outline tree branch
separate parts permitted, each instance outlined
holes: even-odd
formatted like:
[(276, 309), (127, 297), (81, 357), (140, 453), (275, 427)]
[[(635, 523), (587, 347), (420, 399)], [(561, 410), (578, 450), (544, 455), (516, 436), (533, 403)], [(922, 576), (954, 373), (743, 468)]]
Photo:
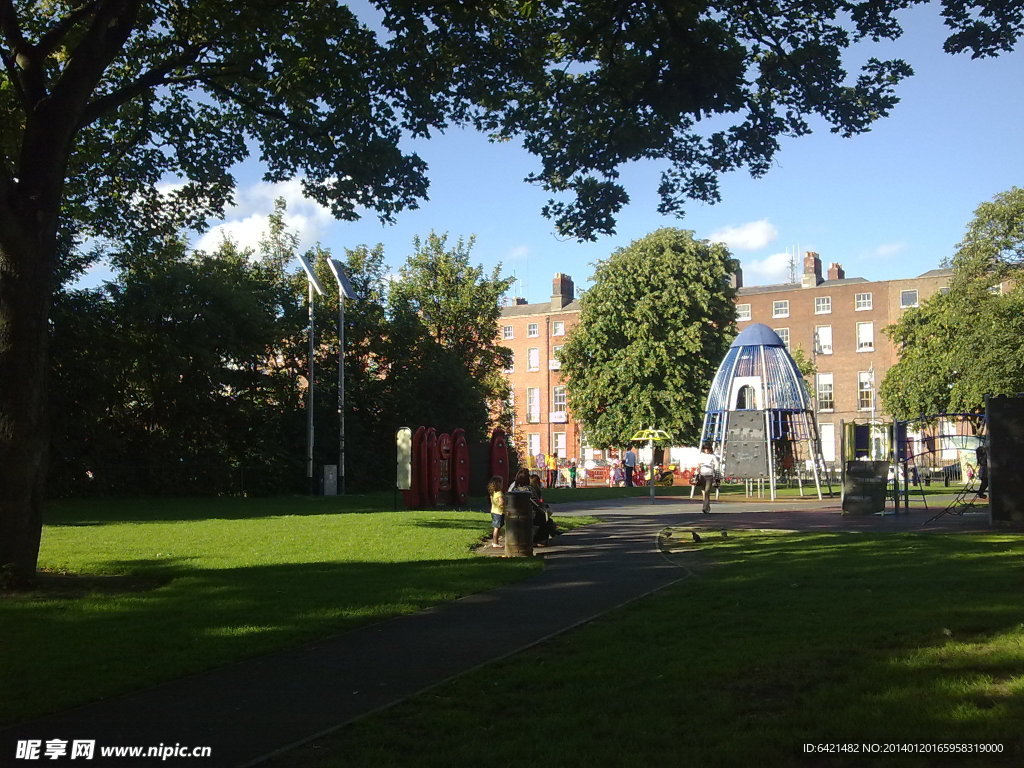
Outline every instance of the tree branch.
[(53, 27), (43, 34), (39, 41), (34, 47), (34, 51), (39, 58), (44, 58), (57, 49), (69, 31), (81, 21), (91, 14), (96, 13), (101, 0), (90, 0), (72, 11), (62, 19), (57, 22)]

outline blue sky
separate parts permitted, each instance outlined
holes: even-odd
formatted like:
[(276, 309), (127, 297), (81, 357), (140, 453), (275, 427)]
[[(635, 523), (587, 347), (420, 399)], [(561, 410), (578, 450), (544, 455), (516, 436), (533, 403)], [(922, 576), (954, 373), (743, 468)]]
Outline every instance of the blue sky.
[[(621, 175), (632, 201), (620, 216), (617, 234), (589, 243), (558, 239), (540, 211), (548, 195), (521, 180), (538, 166), (530, 155), (513, 144), (490, 144), (481, 134), (457, 130), (415, 146), (430, 167), (430, 197), (418, 210), (401, 213), (395, 225), (383, 226), (371, 215), (358, 222), (334, 222), (324, 210), (301, 198), (297, 183), (272, 186), (259, 182), (260, 167), (253, 162), (238, 169), (237, 205), (217, 228), (194, 241), (200, 248), (218, 242), (222, 229), (244, 245), (257, 243), (275, 197), (284, 196), (289, 204), (289, 223), (299, 234), (304, 248), (318, 242), (339, 255), (345, 247), (383, 243), (389, 264), (396, 270), (410, 254), (413, 236), (447, 232), (451, 238), (477, 236), (472, 260), (489, 267), (497, 263), (519, 280), (512, 292), (533, 301), (546, 301), (554, 272), (571, 274), (578, 288), (587, 288), (595, 262), (661, 226), (676, 226), (695, 231), (697, 237), (724, 241), (741, 261), (747, 286), (786, 281), (790, 254), (817, 250), (824, 264), (840, 262), (848, 275), (880, 280), (911, 277), (934, 268), (953, 253), (975, 208), (1001, 191), (1024, 184), (1024, 47), (989, 61), (943, 53), (944, 30), (935, 7), (925, 7), (904, 15), (905, 36), (895, 43), (873, 44), (860, 57), (904, 57), (917, 73), (899, 88), (901, 103), (868, 133), (848, 140), (822, 129), (809, 136), (785, 140), (772, 169), (759, 180), (737, 172), (723, 178), (721, 203), (711, 206), (692, 202), (682, 220), (656, 214), (659, 163), (628, 166)], [(85, 283), (105, 277), (99, 269)]]

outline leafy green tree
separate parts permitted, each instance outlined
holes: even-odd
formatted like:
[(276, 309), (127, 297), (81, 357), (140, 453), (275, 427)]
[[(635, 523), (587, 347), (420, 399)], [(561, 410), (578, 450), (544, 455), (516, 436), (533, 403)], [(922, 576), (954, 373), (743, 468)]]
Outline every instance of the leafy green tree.
[[(60, 238), (97, 235), (139, 243), (220, 212), (234, 188), (230, 168), (254, 150), (266, 161), (268, 181), (302, 177), (305, 192), (343, 218), (355, 218), (363, 207), (389, 220), (427, 194), (425, 163), (400, 149), (404, 138), (427, 136), (452, 124), (475, 126), (502, 141), (519, 137), (541, 163), (530, 179), (559, 196), (545, 207), (560, 231), (584, 238), (609, 230), (627, 195), (617, 180), (619, 165), (638, 158), (662, 158), (669, 164), (661, 182), (663, 212), (679, 211), (685, 198), (717, 199), (717, 174), (744, 166), (757, 176), (767, 170), (783, 135), (807, 134), (810, 116), (819, 115), (845, 136), (863, 131), (895, 105), (894, 86), (911, 71), (904, 62), (868, 59), (855, 79), (848, 78), (841, 58), (854, 40), (898, 37), (901, 31), (893, 15), (907, 0), (814, 0), (788, 16), (766, 6), (611, 2), (607, 0), (502, 0), (492, 3), (377, 1), (378, 33), (335, 0), (144, 2), (140, 0), (0, 0), (0, 385), (0, 559), (22, 580), (34, 573), (42, 522), (47, 445), (47, 329), (57, 276), (71, 272), (61, 259)], [(1019, 5), (943, 0), (944, 14), (953, 31), (946, 48), (988, 55), (1011, 49), (1023, 26)], [(703, 118), (733, 115), (733, 126), (705, 132)], [(185, 180), (170, 190), (159, 185), (169, 179)]]
[(425, 240), (414, 239), (413, 251), (390, 288), (389, 305), (393, 346), (390, 356), (394, 414), (410, 424), (422, 423), (447, 428), (464, 427), (470, 440), (482, 438), (488, 429), (492, 406), (508, 400), (508, 384), (501, 372), (511, 364), (511, 351), (496, 342), (495, 333), (501, 310), (501, 299), (511, 286), (512, 278), (502, 277), (500, 264), (489, 272), (469, 262), (475, 238), (459, 239), (450, 247), (447, 235), (430, 234)]
[(1024, 189), (1014, 188), (979, 206), (952, 261), (953, 273), (948, 292), (936, 294), (918, 308), (907, 311), (900, 320), (885, 331), (900, 349), (900, 361), (890, 369), (879, 390), (885, 407), (899, 419), (949, 412), (981, 412), (986, 395), (1011, 394), (1024, 391), (1024, 286), (1015, 278), (1024, 256)]
[(622, 445), (638, 430), (652, 426), (667, 431), (677, 445), (698, 441), (705, 399), (713, 377), (735, 333), (734, 291), (727, 278), (736, 266), (724, 246), (694, 239), (691, 232), (666, 227), (619, 250), (598, 264), (593, 287), (582, 296), (579, 324), (572, 330), (560, 354), (570, 410), (583, 424), (592, 445)]

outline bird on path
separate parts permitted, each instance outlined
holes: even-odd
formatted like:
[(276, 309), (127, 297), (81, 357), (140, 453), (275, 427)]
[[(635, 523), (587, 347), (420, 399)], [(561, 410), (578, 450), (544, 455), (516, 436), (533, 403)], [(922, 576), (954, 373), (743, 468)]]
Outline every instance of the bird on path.
[(702, 539), (697, 532), (693, 531), (691, 531), (691, 535), (694, 542), (699, 544), (702, 540)]

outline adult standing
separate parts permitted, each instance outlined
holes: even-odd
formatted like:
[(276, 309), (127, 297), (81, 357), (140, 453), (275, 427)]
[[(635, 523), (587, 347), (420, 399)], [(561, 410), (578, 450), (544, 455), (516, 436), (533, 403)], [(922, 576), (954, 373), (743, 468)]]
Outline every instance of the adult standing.
[(546, 465), (547, 471), (547, 487), (552, 488), (556, 487), (558, 469), (557, 468), (557, 459), (556, 454), (552, 453), (547, 456), (547, 461)]
[(976, 450), (976, 455), (978, 466), (978, 475), (980, 483), (977, 493), (978, 498), (987, 499), (988, 479), (988, 464), (987, 449), (984, 445), (980, 445)]
[(632, 447), (629, 447), (623, 457), (623, 462), (626, 487), (633, 487), (633, 477), (637, 462), (637, 456)]
[(711, 491), (721, 470), (721, 460), (713, 451), (710, 443), (705, 443), (702, 448), (697, 468), (698, 484), (702, 491), (703, 497), (702, 513), (710, 514), (710, 497)]

